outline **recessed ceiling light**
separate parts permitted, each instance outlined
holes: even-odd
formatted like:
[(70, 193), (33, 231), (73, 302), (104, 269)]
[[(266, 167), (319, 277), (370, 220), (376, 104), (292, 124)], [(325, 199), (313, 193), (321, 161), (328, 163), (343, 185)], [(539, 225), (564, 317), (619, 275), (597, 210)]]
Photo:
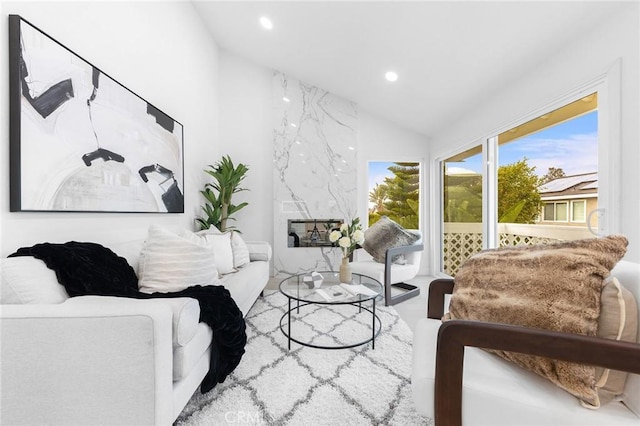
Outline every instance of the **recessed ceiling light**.
[(349, 146), (348, 149), (350, 150), (354, 150), (356, 149), (352, 146)]
[(398, 77), (398, 75), (396, 72), (392, 71), (389, 71), (385, 73), (385, 79), (390, 82), (394, 82), (397, 81)]
[(296, 126), (297, 128), (297, 124), (293, 123), (290, 124), (290, 125), (295, 128)]
[(289, 101), (290, 103), (290, 99), (288, 97), (284, 96), (282, 99), (283, 101), (288, 103)]
[(273, 24), (271, 20), (265, 16), (261, 16), (259, 20), (261, 25), (264, 29), (270, 30), (273, 28)]

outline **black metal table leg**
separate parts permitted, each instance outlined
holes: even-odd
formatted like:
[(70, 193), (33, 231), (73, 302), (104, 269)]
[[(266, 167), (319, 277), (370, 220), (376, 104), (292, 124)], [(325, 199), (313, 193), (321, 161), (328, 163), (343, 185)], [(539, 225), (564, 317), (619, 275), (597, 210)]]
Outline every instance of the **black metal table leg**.
[(291, 347), (291, 309), (292, 311), (291, 304), (291, 300), (292, 299), (288, 298), (288, 348), (290, 351)]
[(375, 306), (376, 302), (374, 297), (372, 304), (373, 302), (372, 313), (372, 349), (375, 349), (375, 335), (376, 337), (375, 328), (375, 321), (376, 317), (375, 310)]

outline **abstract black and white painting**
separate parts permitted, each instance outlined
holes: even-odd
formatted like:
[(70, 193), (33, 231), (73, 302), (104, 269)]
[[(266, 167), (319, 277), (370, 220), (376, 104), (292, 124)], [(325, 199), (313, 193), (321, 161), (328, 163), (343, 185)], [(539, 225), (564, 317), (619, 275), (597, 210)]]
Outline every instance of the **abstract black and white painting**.
[(183, 129), (182, 125), (19, 16), (9, 15), (10, 45), (10, 105), (11, 211), (120, 212), (159, 212), (184, 213), (183, 182)]

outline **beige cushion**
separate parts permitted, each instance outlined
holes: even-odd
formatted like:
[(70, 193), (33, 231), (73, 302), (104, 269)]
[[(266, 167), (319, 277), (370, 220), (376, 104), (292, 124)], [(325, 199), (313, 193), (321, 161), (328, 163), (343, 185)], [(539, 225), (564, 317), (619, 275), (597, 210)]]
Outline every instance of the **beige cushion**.
[(214, 260), (214, 253), (211, 247), (197, 243), (160, 227), (152, 224), (149, 229), (147, 238), (140, 255), (139, 268), (139, 288), (141, 292), (149, 293), (158, 292), (173, 292), (182, 290), (190, 286), (199, 285), (203, 286), (210, 285), (218, 285), (218, 274)]
[[(488, 352), (472, 347), (464, 347), (464, 369), (462, 387), (462, 417), (464, 426), (632, 426), (639, 426), (640, 419), (622, 403), (613, 401), (597, 410), (584, 409), (575, 397), (549, 381), (533, 373)], [(411, 376), (411, 386), (414, 399), (414, 405), (419, 414), (433, 418), (434, 414), (435, 378), (435, 366), (437, 338), (441, 324), (439, 320), (424, 318), (416, 321), (413, 342), (413, 364)]]
[[(597, 336), (609, 339), (635, 342), (638, 328), (638, 314), (636, 301), (632, 293), (619, 283), (616, 277), (606, 279), (601, 295), (601, 311), (598, 323)], [(629, 373), (621, 371), (605, 369), (596, 366), (596, 385), (601, 405), (623, 395), (626, 379)]]
[[(373, 257), (374, 261), (381, 263), (385, 263), (386, 251), (391, 248), (410, 245), (416, 242), (421, 237), (406, 230), (401, 226), (387, 217), (383, 215), (379, 220), (366, 230), (364, 234), (364, 239), (363, 248)], [(399, 261), (402, 256), (395, 256), (393, 262)]]
[(30, 256), (20, 256), (1, 259), (0, 271), (1, 275), (0, 290), (0, 304), (42, 304), (61, 303), (68, 299), (68, 295), (65, 289), (58, 281), (55, 272), (47, 267), (43, 261)]
[[(534, 246), (508, 247), (484, 251), (472, 257), (463, 264), (455, 278), (455, 285), (447, 318), (464, 319), (510, 324), (592, 336), (596, 335), (600, 313), (600, 297), (604, 282), (610, 271), (626, 252), (627, 239), (622, 236), (605, 237)], [(510, 352), (494, 351), (500, 356), (546, 378), (593, 407), (600, 406), (594, 367)]]

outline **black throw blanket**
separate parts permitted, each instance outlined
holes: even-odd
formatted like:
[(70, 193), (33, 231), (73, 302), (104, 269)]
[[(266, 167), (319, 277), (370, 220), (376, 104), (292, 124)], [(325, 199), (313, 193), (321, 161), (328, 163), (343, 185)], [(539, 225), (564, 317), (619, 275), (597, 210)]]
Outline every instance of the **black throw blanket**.
[(138, 279), (133, 269), (124, 258), (118, 256), (111, 250), (98, 244), (72, 241), (62, 244), (45, 243), (19, 249), (8, 257), (23, 256), (32, 256), (42, 260), (50, 269), (54, 270), (59, 281), (65, 288), (70, 297), (85, 295), (98, 295), (127, 297), (141, 299), (187, 297), (197, 299), (200, 305), (200, 321), (210, 326), (213, 331), (210, 368), (201, 385), (201, 392), (205, 393), (212, 389), (217, 383), (221, 383), (237, 366), (243, 354), (247, 338), (243, 315), (228, 291), (222, 286), (193, 286), (178, 292), (145, 294), (138, 291)]

